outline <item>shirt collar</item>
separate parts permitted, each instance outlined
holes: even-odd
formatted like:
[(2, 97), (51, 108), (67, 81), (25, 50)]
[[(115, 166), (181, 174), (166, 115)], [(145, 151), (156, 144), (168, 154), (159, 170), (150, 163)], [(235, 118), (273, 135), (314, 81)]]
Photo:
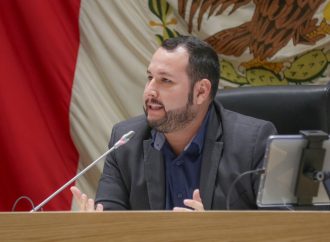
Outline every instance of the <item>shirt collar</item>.
[(162, 148), (166, 140), (166, 139), (163, 133), (156, 131), (158, 130), (152, 129), (151, 132), (152, 137), (152, 141), (151, 145), (157, 150), (160, 151)]

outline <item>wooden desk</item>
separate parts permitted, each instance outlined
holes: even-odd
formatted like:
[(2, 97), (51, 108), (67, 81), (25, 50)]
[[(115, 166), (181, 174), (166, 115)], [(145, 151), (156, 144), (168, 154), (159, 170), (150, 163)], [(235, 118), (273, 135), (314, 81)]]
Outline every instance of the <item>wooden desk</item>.
[(16, 213), (0, 213), (0, 241), (276, 241), (330, 241), (330, 212), (292, 211), (247, 211), (241, 212), (231, 211), (182, 213), (182, 212), (145, 212), (106, 212), (96, 213), (60, 212)]

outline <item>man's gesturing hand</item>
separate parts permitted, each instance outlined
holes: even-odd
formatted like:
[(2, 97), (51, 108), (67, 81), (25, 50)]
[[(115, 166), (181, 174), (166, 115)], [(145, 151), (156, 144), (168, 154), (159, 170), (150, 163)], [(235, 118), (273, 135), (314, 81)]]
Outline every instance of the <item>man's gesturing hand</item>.
[(70, 189), (73, 195), (79, 206), (81, 212), (88, 212), (99, 211), (103, 211), (103, 205), (101, 204), (97, 204), (96, 209), (94, 206), (94, 200), (90, 198), (87, 197), (87, 195), (82, 193), (77, 187), (73, 186)]
[(174, 206), (173, 211), (185, 212), (194, 211), (205, 211), (204, 208), (200, 195), (199, 189), (195, 189), (193, 193), (193, 198), (191, 199), (185, 199), (184, 201), (184, 205), (191, 208), (192, 209), (180, 207), (175, 207)]

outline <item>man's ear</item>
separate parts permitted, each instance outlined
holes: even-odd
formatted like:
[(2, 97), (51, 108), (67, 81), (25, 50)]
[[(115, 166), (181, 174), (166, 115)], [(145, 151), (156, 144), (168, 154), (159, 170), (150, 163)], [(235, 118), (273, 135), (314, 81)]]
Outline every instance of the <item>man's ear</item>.
[(197, 82), (196, 83), (194, 89), (195, 99), (195, 103), (197, 104), (201, 104), (205, 102), (210, 100), (211, 90), (211, 82), (207, 79), (203, 79)]

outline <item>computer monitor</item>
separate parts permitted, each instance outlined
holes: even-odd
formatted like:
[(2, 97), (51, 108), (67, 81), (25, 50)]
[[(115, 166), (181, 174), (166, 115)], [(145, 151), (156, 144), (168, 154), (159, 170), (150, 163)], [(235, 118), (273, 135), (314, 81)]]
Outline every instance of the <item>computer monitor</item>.
[[(309, 142), (304, 135), (274, 135), (269, 137), (266, 150), (264, 165), (265, 172), (261, 175), (257, 200), (257, 205), (262, 208), (273, 207), (287, 207), (298, 206), (297, 189), (297, 184), (300, 173), (300, 168), (303, 151)], [(304, 204), (307, 206), (329, 205), (330, 201), (328, 193), (329, 192), (323, 182), (315, 181), (311, 181), (319, 184), (317, 187), (316, 196), (312, 197), (311, 204)], [(320, 172), (330, 172), (330, 140), (328, 134), (326, 138), (321, 144), (321, 148), (323, 147), (324, 155), (323, 164)]]

